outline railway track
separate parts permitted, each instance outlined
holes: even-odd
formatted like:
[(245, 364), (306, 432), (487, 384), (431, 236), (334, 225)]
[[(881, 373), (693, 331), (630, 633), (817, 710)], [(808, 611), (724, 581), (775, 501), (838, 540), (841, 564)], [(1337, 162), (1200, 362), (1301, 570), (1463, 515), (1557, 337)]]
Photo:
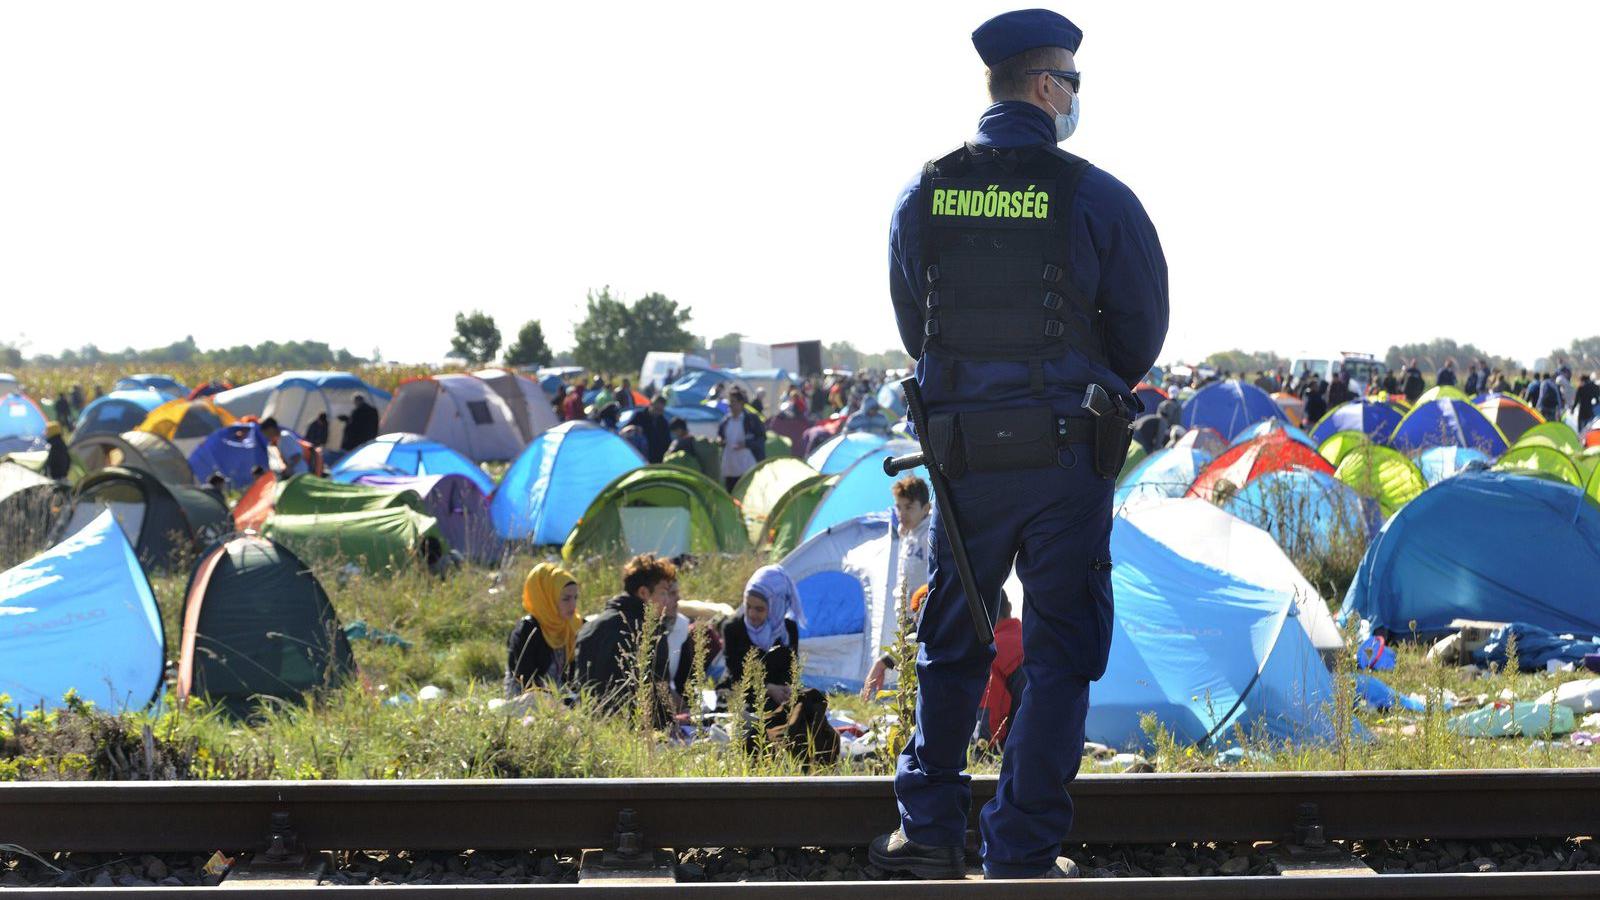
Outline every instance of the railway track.
[[(383, 887), (384, 895), (502, 896), (510, 891), (546, 895), (729, 898), (1063, 896), (1094, 898), (1351, 898), (1600, 897), (1600, 871), (1515, 872), (1378, 875), (1350, 856), (1347, 842), (1566, 839), (1600, 834), (1600, 769), (1475, 772), (1083, 776), (1074, 787), (1078, 824), (1070, 840), (1076, 845), (1155, 845), (1264, 841), (1283, 877), (1100, 878), (1068, 883), (930, 882), (672, 883), (672, 867), (652, 869), (653, 848), (854, 848), (895, 825), (892, 783), (886, 778), (704, 779), (354, 782), (31, 783), (0, 785), (0, 842), (49, 853), (176, 853), (219, 850), (240, 854), (241, 863), (222, 885), (206, 888), (20, 888), (21, 895), (140, 895), (153, 891), (278, 897), (371, 889), (319, 886), (311, 873), (325, 850), (500, 851), (601, 848), (585, 859), (585, 883), (574, 885), (404, 885)], [(975, 805), (993, 795), (993, 778), (973, 779)]]

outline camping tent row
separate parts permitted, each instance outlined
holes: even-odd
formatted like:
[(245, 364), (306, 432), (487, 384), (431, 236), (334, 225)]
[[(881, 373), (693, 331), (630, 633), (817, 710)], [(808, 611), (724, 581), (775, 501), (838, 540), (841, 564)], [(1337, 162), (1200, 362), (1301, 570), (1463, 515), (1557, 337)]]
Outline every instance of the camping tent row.
[(418, 434), (455, 450), (474, 462), (513, 460), (540, 434), (557, 424), (554, 410), (540, 385), (530, 378), (504, 370), (485, 370), (471, 374), (444, 374), (409, 380), (401, 384), (384, 412), (380, 425), (382, 432)]
[(240, 499), (233, 511), (235, 528), (275, 535), (308, 558), (335, 558), (361, 562), (371, 570), (402, 566), (414, 561), (434, 562), (452, 549), (479, 562), (497, 562), (501, 547), (489, 521), (487, 499), (473, 481), (461, 475), (365, 476), (349, 484), (302, 474), (280, 481), (269, 472), (261, 476)]
[[(0, 613), (9, 625), (0, 631), (0, 689), (22, 708), (55, 709), (69, 691), (101, 708), (116, 712), (149, 706), (161, 693), (168, 648), (160, 610), (145, 571), (113, 512), (103, 511), (55, 546), (0, 575)], [(179, 644), (178, 697), (205, 696), (236, 713), (243, 713), (263, 696), (295, 701), (310, 689), (337, 684), (354, 672), (353, 656), (326, 594), (309, 568), (284, 547), (257, 535), (233, 535), (202, 553), (189, 581)]]
[[(1146, 746), (1139, 719), (1147, 711), (1182, 741), (1201, 744), (1226, 742), (1235, 726), (1281, 740), (1324, 739), (1332, 733), (1325, 710), (1334, 695), (1322, 655), (1341, 651), (1341, 636), (1322, 599), (1267, 534), (1208, 503), (1192, 499), (1164, 499), (1117, 517), (1112, 531), (1113, 585), (1118, 605), (1106, 676), (1092, 686), (1086, 737), (1115, 746)], [(896, 634), (895, 542), (899, 535), (886, 514), (855, 517), (822, 530), (786, 556), (782, 563), (796, 580), (808, 617), (800, 633), (805, 660), (804, 681), (819, 688), (859, 689), (874, 661)]]

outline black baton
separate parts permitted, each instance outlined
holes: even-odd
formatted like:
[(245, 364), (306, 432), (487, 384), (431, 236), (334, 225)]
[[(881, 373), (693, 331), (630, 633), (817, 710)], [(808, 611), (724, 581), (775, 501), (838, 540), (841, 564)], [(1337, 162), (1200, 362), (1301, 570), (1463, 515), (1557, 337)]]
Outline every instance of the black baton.
[(892, 477), (917, 466), (926, 465), (944, 532), (950, 547), (975, 632), (980, 644), (993, 644), (993, 628), (986, 603), (979, 591), (963, 539), (956, 508), (948, 482), (931, 449), (926, 413), (919, 385), (913, 376), (901, 380), (909, 417), (921, 448), (919, 453), (884, 459), (885, 474)]

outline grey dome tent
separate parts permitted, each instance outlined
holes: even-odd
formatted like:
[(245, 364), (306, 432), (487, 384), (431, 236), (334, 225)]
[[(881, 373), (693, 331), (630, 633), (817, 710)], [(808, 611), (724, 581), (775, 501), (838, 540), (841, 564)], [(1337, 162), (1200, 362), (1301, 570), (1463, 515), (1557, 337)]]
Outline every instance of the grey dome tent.
[(69, 500), (72, 491), (64, 485), (37, 473), (25, 466), (8, 460), (0, 461), (0, 567), (7, 567), (21, 562), (48, 546), (51, 529)]
[(356, 670), (352, 651), (325, 590), (310, 569), (288, 549), (267, 538), (249, 533), (233, 534), (209, 547), (194, 569), (186, 593), (177, 691), (180, 701), (192, 696), (206, 697), (237, 715), (245, 715), (264, 697), (298, 703), (308, 691), (338, 685)]
[(177, 567), (215, 539), (233, 529), (226, 505), (211, 491), (190, 485), (165, 484), (152, 473), (138, 469), (109, 467), (80, 480), (68, 514), (63, 516), (57, 539), (75, 534), (105, 509), (111, 509), (140, 562), (150, 569), (167, 570)]
[(168, 484), (191, 485), (195, 483), (192, 471), (183, 452), (169, 440), (151, 432), (129, 431), (120, 434), (100, 433), (78, 435), (69, 448), (82, 462), (88, 474), (113, 466), (147, 471)]

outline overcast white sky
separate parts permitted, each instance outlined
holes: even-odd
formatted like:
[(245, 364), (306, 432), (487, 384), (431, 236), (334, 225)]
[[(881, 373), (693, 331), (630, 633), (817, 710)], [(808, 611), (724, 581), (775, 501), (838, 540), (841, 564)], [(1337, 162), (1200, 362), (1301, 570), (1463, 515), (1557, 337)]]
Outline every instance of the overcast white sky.
[[(656, 290), (693, 307), (696, 333), (847, 340), (874, 351), (898, 344), (887, 295), (886, 230), (895, 195), (922, 162), (969, 137), (986, 100), (970, 30), (1009, 4), (412, 2), (128, 3), (121, 1), (0, 5), (0, 340), (26, 340), (28, 352), (161, 345), (191, 332), (202, 346), (308, 338), (412, 362), (442, 357), (456, 309), (484, 308), (510, 337), (522, 320), (540, 318), (557, 349), (567, 346), (587, 288), (608, 284), (628, 297)], [(1153, 2), (1082, 0), (1053, 7), (1084, 27), (1082, 125), (1067, 146), (1130, 184), (1155, 220), (1169, 260), (1173, 316), (1164, 361), (1224, 349), (1384, 349), (1391, 343), (1448, 336), (1526, 359), (1600, 330), (1594, 283), (1600, 186), (1594, 46), (1600, 3)]]

